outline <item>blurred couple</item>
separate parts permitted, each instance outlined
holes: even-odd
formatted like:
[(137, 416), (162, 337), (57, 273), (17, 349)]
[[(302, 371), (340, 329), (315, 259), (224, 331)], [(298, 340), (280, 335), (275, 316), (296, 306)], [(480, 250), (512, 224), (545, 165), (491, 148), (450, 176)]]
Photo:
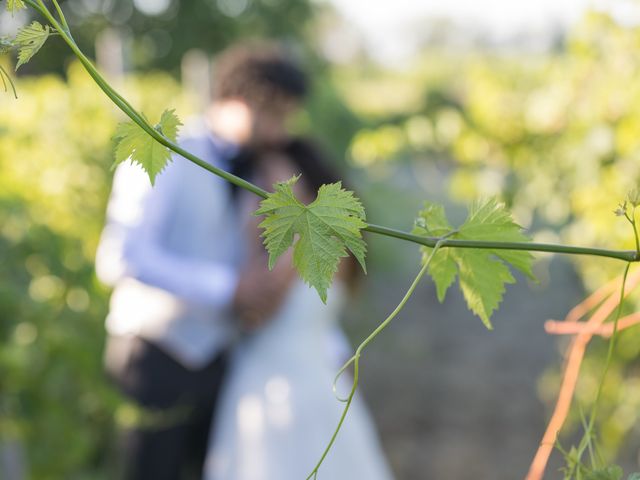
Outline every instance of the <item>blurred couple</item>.
[[(331, 391), (335, 373), (351, 349), (336, 322), (358, 277), (354, 259), (344, 258), (326, 304), (294, 274), (290, 258), (282, 257), (271, 273), (267, 269), (267, 256), (259, 238), (258, 219), (251, 214), (258, 206), (258, 198), (229, 184), (181, 158), (174, 158), (151, 188), (146, 174), (137, 166), (123, 165), (117, 170), (96, 261), (97, 276), (114, 287), (107, 319), (106, 371), (127, 399), (141, 408), (139, 417), (125, 430), (121, 444), (123, 479), (175, 480), (185, 478), (212, 480), (303, 480), (314, 467), (337, 425), (343, 406)], [(232, 47), (216, 61), (213, 102), (198, 123), (185, 128), (180, 142), (184, 148), (217, 167), (223, 168), (266, 188), (301, 172), (295, 195), (304, 202), (312, 201), (319, 186), (339, 179), (311, 141), (287, 136), (286, 123), (301, 105), (308, 90), (307, 79), (295, 62), (273, 45)], [(321, 477), (330, 480), (388, 480), (392, 478), (367, 411), (357, 396), (341, 433), (321, 469)]]

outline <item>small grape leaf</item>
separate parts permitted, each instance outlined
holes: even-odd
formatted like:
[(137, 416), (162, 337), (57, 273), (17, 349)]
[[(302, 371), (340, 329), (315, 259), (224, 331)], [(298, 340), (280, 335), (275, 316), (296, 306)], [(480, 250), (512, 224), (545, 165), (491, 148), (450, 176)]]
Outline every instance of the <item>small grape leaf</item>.
[(340, 258), (347, 256), (347, 249), (352, 253), (366, 272), (365, 260), (366, 244), (362, 238), (361, 229), (366, 226), (364, 208), (353, 192), (344, 190), (340, 182), (320, 186), (316, 199), (307, 206), (295, 197), (292, 187), (298, 181), (299, 175), (286, 181), (274, 185), (275, 191), (262, 201), (255, 215), (263, 215), (267, 217), (258, 225), (264, 229), (263, 236), (265, 246), (269, 254), (269, 269), (273, 268), (278, 258), (295, 242), (293, 249), (293, 263), (303, 280), (318, 291), (322, 301), (326, 303), (327, 292), (338, 266)]
[(624, 473), (621, 467), (616, 465), (612, 465), (601, 469), (594, 470), (586, 474), (584, 478), (586, 480), (622, 480), (623, 475)]
[[(436, 285), (437, 295), (440, 302), (444, 300), (446, 293), (457, 277), (464, 297), (470, 310), (480, 317), (487, 328), (492, 329), (490, 318), (501, 302), (505, 289), (505, 284), (516, 282), (506, 264), (511, 265), (533, 279), (532, 267), (533, 256), (526, 251), (491, 249), (453, 248), (442, 248), (434, 256), (429, 267), (429, 273)], [(417, 234), (432, 237), (441, 237), (447, 233), (451, 239), (512, 242), (522, 242), (531, 240), (522, 231), (521, 227), (514, 222), (505, 207), (494, 199), (473, 205), (465, 222), (456, 231), (450, 226), (442, 206), (427, 201), (420, 213), (413, 231)], [(432, 253), (432, 248), (423, 246), (423, 262)]]
[[(155, 178), (165, 167), (167, 163), (171, 158), (171, 153), (169, 149), (158, 142), (133, 121), (119, 123), (114, 134), (115, 146), (115, 160), (113, 168), (128, 159), (139, 164), (148, 173), (152, 186), (155, 182)], [(165, 110), (162, 114), (159, 123), (153, 128), (175, 143), (179, 126), (182, 125), (174, 110)]]
[(15, 46), (18, 48), (18, 60), (15, 68), (16, 70), (22, 65), (27, 63), (41, 48), (51, 34), (50, 28), (47, 24), (45, 26), (34, 20), (31, 24), (19, 30), (14, 41)]
[(6, 9), (13, 14), (15, 12), (22, 9), (26, 8), (25, 4), (24, 4), (23, 0), (7, 0), (7, 2)]

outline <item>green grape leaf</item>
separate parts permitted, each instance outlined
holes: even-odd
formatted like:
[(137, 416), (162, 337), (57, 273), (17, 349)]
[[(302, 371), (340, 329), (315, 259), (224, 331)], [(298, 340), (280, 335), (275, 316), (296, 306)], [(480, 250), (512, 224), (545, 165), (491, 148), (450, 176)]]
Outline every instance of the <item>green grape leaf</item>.
[(6, 7), (7, 11), (13, 13), (16, 11), (26, 8), (25, 4), (24, 4), (23, 0), (7, 0), (7, 4)]
[[(158, 142), (133, 121), (119, 123), (114, 134), (115, 146), (115, 160), (113, 168), (128, 159), (142, 166), (149, 176), (152, 186), (155, 182), (155, 178), (165, 167), (167, 163), (171, 158), (171, 153), (169, 149)], [(176, 141), (178, 129), (181, 123), (174, 110), (165, 110), (162, 114), (159, 122), (154, 128), (159, 132), (172, 141)]]
[(323, 302), (326, 302), (327, 292), (338, 266), (340, 258), (347, 256), (347, 249), (351, 252), (365, 271), (366, 244), (362, 238), (361, 229), (366, 226), (364, 208), (352, 192), (344, 190), (340, 182), (321, 186), (315, 200), (307, 206), (295, 197), (292, 187), (298, 181), (299, 175), (287, 181), (274, 185), (275, 191), (262, 201), (255, 215), (263, 215), (267, 217), (258, 225), (264, 229), (263, 236), (265, 246), (269, 254), (269, 269), (273, 268), (278, 258), (293, 244), (293, 263), (303, 280), (317, 290)]
[(631, 474), (630, 474), (627, 480), (640, 480), (640, 473), (636, 472)]
[(44, 26), (37, 21), (33, 21), (31, 24), (19, 30), (14, 41), (15, 46), (18, 48), (18, 61), (15, 68), (17, 70), (21, 65), (25, 64), (39, 51), (46, 41), (51, 33), (49, 25)]
[[(429, 273), (435, 283), (439, 302), (443, 301), (448, 290), (458, 276), (461, 291), (470, 310), (481, 318), (487, 328), (492, 329), (490, 318), (501, 302), (505, 291), (505, 285), (516, 282), (509, 269), (508, 264), (519, 270), (529, 277), (534, 278), (531, 268), (533, 256), (526, 251), (491, 249), (453, 248), (442, 248), (434, 256), (429, 267)], [(525, 242), (530, 240), (522, 231), (521, 227), (514, 222), (505, 207), (494, 198), (473, 205), (464, 224), (455, 230), (449, 224), (442, 206), (426, 201), (424, 209), (420, 212), (413, 233), (431, 237), (441, 237), (446, 234), (451, 239), (512, 242)], [(422, 247), (424, 261), (432, 253), (432, 247)]]

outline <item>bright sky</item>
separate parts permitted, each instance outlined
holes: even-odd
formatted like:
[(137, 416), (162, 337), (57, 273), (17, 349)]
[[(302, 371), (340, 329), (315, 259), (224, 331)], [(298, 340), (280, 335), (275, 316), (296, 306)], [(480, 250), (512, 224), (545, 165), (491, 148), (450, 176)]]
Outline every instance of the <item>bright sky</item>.
[(633, 9), (637, 19), (637, 3), (632, 6), (633, 0), (438, 0), (324, 0), (331, 3), (355, 26), (363, 32), (367, 43), (381, 60), (411, 54), (412, 40), (416, 33), (416, 22), (422, 19), (445, 17), (471, 25), (484, 28), (497, 38), (507, 38), (521, 32), (543, 31), (551, 25), (569, 26), (578, 19), (591, 6), (615, 10), (621, 16), (628, 16), (629, 11)]

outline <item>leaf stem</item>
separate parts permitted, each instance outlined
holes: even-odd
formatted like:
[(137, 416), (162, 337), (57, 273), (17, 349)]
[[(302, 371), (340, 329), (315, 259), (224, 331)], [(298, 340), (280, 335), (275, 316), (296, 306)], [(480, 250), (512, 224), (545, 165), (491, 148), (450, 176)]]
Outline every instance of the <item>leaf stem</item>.
[[(579, 445), (577, 453), (577, 458), (579, 463), (586, 448), (590, 445), (592, 437), (599, 404), (603, 391), (606, 378), (612, 361), (618, 330), (618, 324), (621, 314), (624, 301), (626, 282), (631, 263), (627, 263), (623, 275), (619, 299), (613, 323), (613, 332), (608, 347), (607, 354), (603, 371), (598, 387), (587, 427), (583, 437)], [(591, 468), (596, 468), (593, 464)]]
[(631, 215), (630, 217), (625, 214), (625, 215), (631, 224), (634, 232), (636, 251), (640, 252), (640, 242), (636, 223), (636, 219), (635, 215), (636, 207), (634, 206), (632, 210)]

